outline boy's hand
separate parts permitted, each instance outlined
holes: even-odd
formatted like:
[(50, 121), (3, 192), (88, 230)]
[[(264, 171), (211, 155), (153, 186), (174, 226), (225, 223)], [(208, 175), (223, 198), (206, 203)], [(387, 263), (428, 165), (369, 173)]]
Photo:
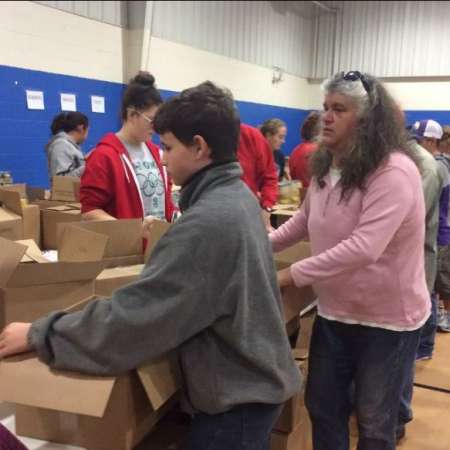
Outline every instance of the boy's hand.
[(11, 323), (5, 327), (0, 336), (0, 358), (19, 353), (30, 351), (31, 349), (28, 343), (28, 333), (31, 327), (31, 323)]

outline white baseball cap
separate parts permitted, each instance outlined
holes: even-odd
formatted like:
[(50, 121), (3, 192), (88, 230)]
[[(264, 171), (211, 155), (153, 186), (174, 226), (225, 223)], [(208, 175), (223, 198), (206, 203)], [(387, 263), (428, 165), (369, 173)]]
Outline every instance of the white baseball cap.
[(443, 134), (443, 130), (440, 124), (433, 120), (429, 119), (427, 120), (423, 120), (415, 122), (412, 128), (412, 131), (415, 137), (419, 138), (433, 138), (439, 140), (441, 139)]

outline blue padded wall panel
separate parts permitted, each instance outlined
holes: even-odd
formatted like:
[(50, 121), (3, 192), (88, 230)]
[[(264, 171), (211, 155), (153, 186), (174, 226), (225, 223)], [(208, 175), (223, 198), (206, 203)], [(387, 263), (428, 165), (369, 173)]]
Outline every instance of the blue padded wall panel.
[[(50, 125), (54, 116), (60, 112), (60, 93), (76, 93), (77, 109), (87, 115), (91, 123), (90, 133), (88, 139), (83, 145), (83, 149), (87, 151), (95, 145), (104, 133), (119, 128), (119, 107), (123, 85), (119, 83), (114, 83), (11, 67), (0, 65), (0, 170), (7, 170), (11, 172), (15, 182), (25, 182), (32, 185), (49, 187), (49, 183), (45, 147), (50, 137)], [(45, 110), (41, 111), (28, 110), (26, 103), (26, 89), (44, 91)], [(91, 113), (91, 95), (97, 95), (105, 97), (105, 114)]]
[[(299, 144), (301, 140), (300, 135), (300, 131), (301, 125), (310, 111), (308, 110), (299, 109), (262, 104), (244, 101), (236, 101), (242, 123), (243, 122), (256, 127), (262, 124), (266, 119), (277, 118), (282, 120), (286, 123), (288, 131), (286, 141), (282, 148), (283, 154), (289, 155), (295, 146)], [(165, 90), (160, 90), (164, 99), (169, 98), (177, 92)]]

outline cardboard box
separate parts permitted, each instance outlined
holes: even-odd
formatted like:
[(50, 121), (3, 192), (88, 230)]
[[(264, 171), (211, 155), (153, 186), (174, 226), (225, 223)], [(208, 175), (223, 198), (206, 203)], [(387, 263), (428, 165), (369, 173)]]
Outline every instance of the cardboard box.
[(105, 268), (112, 267), (125, 266), (141, 264), (144, 262), (142, 230), (142, 221), (139, 219), (127, 219), (123, 220), (95, 221), (82, 221), (75, 224), (61, 223), (57, 225), (57, 231), (58, 249), (61, 244), (61, 234), (69, 227), (74, 227), (83, 229), (102, 234), (108, 237), (108, 243), (105, 250), (104, 258)]
[[(26, 245), (0, 238), (0, 245), (2, 249), (0, 256), (0, 329), (10, 322), (19, 321), (32, 321), (54, 310), (63, 309), (79, 301), (92, 295), (94, 287), (94, 280), (103, 268), (102, 257), (108, 237), (83, 230), (69, 232), (65, 240), (65, 245), (70, 248), (71, 255), (66, 251), (66, 260), (45, 263), (37, 262), (36, 258)], [(20, 262), (26, 253), (29, 261)]]
[[(304, 390), (294, 396), (285, 403), (282, 411), (272, 431), (271, 440), (271, 450), (292, 450), (307, 449), (311, 448), (312, 437), (311, 424), (304, 402)], [(306, 380), (307, 372), (307, 361), (297, 361), (298, 366), (304, 380)]]
[(14, 213), (3, 208), (0, 208), (0, 236), (6, 239), (13, 240), (21, 239), (23, 236), (22, 218), (18, 215)]
[(310, 422), (308, 417), (307, 421), (304, 425), (302, 424), (289, 433), (285, 433), (276, 431), (272, 431), (271, 438), (270, 450), (307, 450), (312, 449), (312, 431)]
[[(286, 322), (289, 322), (300, 314), (300, 312), (314, 301), (316, 297), (311, 286), (307, 286), (302, 288), (298, 288), (294, 286), (289, 286), (281, 290), (284, 315)], [(310, 242), (300, 242), (274, 255), (277, 271), (288, 267), (292, 264), (305, 258), (311, 256)]]
[[(273, 428), (274, 431), (289, 433), (296, 429), (300, 425), (304, 424), (308, 417), (304, 402), (304, 392), (302, 391), (293, 396), (292, 398), (285, 402), (283, 409), (278, 419)], [(304, 381), (306, 381), (307, 364), (303, 361), (296, 361), (299, 368), (299, 371), (302, 375)]]
[(52, 179), (51, 200), (62, 201), (75, 202), (79, 202), (80, 179), (78, 177), (62, 176), (54, 176)]
[(40, 204), (41, 210), (42, 243), (42, 248), (46, 250), (53, 250), (58, 248), (58, 224), (72, 222), (77, 222), (81, 221), (81, 210), (73, 205), (68, 204), (55, 206), (50, 206), (42, 209), (42, 204)]
[(273, 209), (271, 214), (276, 217), (276, 223), (277, 227), (278, 227), (288, 220), (294, 215), (296, 214), (299, 209), (299, 204), (276, 204)]
[(152, 225), (149, 238), (147, 242), (147, 246), (145, 250), (145, 261), (147, 261), (153, 251), (154, 248), (161, 237), (168, 231), (172, 224), (164, 221), (159, 220), (155, 220)]
[[(19, 190), (11, 190), (0, 188), (0, 201), (5, 209), (10, 213), (20, 217), (21, 221), (21, 229), (19, 239), (33, 239), (39, 246), (40, 242), (40, 225), (39, 208), (35, 205), (31, 205), (27, 204), (27, 200), (23, 199)], [(16, 231), (19, 231), (19, 226), (17, 225)], [(5, 232), (4, 236), (9, 234)]]
[(131, 450), (174, 405), (178, 386), (176, 368), (170, 360), (166, 359), (149, 364), (135, 371), (116, 377), (99, 377), (84, 375), (72, 372), (51, 370), (37, 359), (33, 353), (25, 356), (10, 358), (0, 363), (0, 398), (5, 401), (16, 404), (16, 433), (20, 435), (70, 445), (75, 445), (91, 450)]
[(94, 294), (107, 297), (111, 296), (114, 291), (119, 288), (136, 280), (144, 268), (144, 264), (138, 264), (140, 265), (135, 265), (123, 267), (109, 268), (104, 269), (98, 276), (95, 281), (94, 288)]
[[(117, 289), (136, 280), (144, 268), (144, 264), (139, 264), (123, 267), (107, 268), (101, 272), (95, 281), (95, 294), (109, 297)], [(145, 261), (147, 261), (150, 256), (155, 245), (165, 232), (170, 228), (171, 224), (163, 221), (156, 220), (153, 225), (151, 231), (151, 238), (148, 242), (145, 254)], [(97, 231), (104, 232), (100, 227)]]

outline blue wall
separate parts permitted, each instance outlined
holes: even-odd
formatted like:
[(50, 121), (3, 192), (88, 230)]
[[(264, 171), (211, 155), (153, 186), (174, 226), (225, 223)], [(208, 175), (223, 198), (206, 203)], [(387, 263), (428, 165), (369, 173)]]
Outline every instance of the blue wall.
[[(50, 137), (50, 125), (54, 116), (60, 112), (60, 93), (75, 93), (77, 98), (77, 109), (87, 115), (91, 123), (90, 133), (87, 141), (83, 146), (85, 152), (93, 147), (102, 135), (109, 131), (117, 129), (120, 123), (119, 118), (119, 107), (123, 84), (113, 83), (4, 66), (0, 66), (0, 170), (7, 170), (11, 172), (14, 182), (25, 182), (31, 185), (48, 187), (49, 183), (46, 156), (44, 148)], [(44, 91), (45, 110), (28, 110), (26, 103), (26, 89)], [(97, 95), (105, 97), (105, 114), (91, 113), (91, 95)]]
[[(5, 170), (10, 171), (15, 182), (23, 182), (36, 186), (48, 187), (49, 183), (46, 156), (44, 148), (50, 137), (49, 127), (54, 116), (60, 112), (60, 92), (73, 93), (77, 95), (77, 108), (89, 117), (91, 124), (90, 133), (87, 141), (83, 146), (85, 152), (91, 149), (106, 132), (117, 130), (120, 126), (119, 113), (121, 96), (124, 86), (120, 83), (114, 83), (11, 67), (0, 65), (0, 171)], [(237, 101), (242, 121), (256, 127), (267, 119), (276, 117), (286, 122), (288, 130), (287, 140), (282, 149), (287, 156), (300, 141), (299, 130), (302, 123), (309, 111), (241, 101)], [(450, 124), (450, 111), (405, 111), (408, 124), (423, 119), (433, 119), (442, 124)], [(44, 91), (45, 111), (32, 111), (27, 109), (25, 92), (27, 89)], [(105, 97), (106, 114), (91, 113), (90, 95), (97, 95)], [(177, 92), (161, 90), (163, 97), (168, 98)]]
[[(269, 105), (243, 101), (236, 101), (240, 116), (242, 122), (256, 127), (260, 125), (265, 121), (272, 118), (277, 118), (282, 120), (286, 123), (288, 131), (286, 141), (282, 149), (284, 155), (289, 155), (294, 148), (300, 141), (300, 127), (306, 117), (310, 111), (306, 110)], [(175, 91), (161, 90), (162, 97), (166, 99), (176, 94)]]

